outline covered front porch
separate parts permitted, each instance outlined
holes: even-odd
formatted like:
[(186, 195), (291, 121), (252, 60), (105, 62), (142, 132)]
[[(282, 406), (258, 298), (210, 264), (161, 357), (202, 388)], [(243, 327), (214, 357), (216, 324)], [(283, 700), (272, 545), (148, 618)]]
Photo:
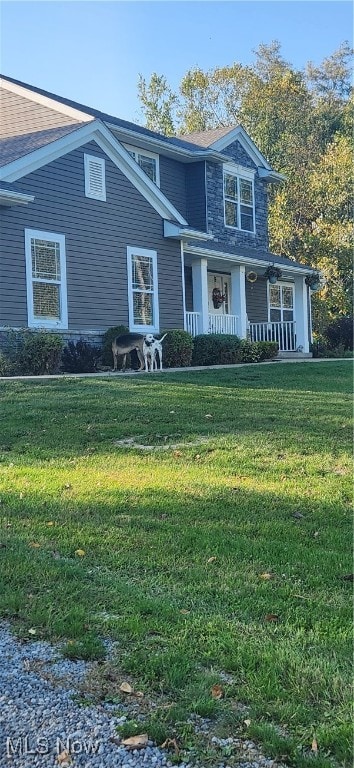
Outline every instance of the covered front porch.
[[(247, 323), (247, 337), (252, 341), (277, 341), (280, 352), (293, 352), (297, 351), (296, 344), (296, 323), (294, 322), (279, 322)], [(236, 335), (242, 338), (238, 329), (240, 318), (236, 315), (225, 315), (221, 317), (217, 317), (212, 314), (208, 314), (208, 329), (207, 333), (226, 334)], [(196, 312), (186, 312), (185, 319), (185, 329), (193, 336), (199, 335), (200, 318), (200, 314)]]
[(196, 259), (186, 254), (185, 263), (185, 329), (193, 335), (212, 333), (237, 335), (241, 338), (248, 338), (252, 341), (274, 341), (278, 343), (280, 353), (309, 354), (311, 336), (309, 290), (305, 283), (305, 267), (299, 275), (295, 269), (282, 269), (282, 276), (275, 284), (271, 284), (264, 275), (267, 264), (256, 265), (227, 262), (204, 257)]

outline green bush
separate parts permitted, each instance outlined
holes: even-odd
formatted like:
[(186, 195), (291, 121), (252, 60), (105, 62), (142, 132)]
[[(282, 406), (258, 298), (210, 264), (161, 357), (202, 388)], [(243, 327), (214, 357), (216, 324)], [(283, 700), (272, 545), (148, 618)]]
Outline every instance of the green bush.
[(337, 347), (332, 347), (327, 337), (314, 331), (313, 338), (313, 342), (310, 349), (314, 358), (352, 358), (353, 352), (344, 345), (343, 343), (336, 346)]
[(277, 342), (265, 341), (258, 342), (253, 342), (251, 346), (255, 347), (259, 355), (259, 361), (271, 360), (275, 358), (278, 353), (279, 347)]
[(21, 375), (32, 375), (53, 374), (59, 371), (63, 346), (63, 340), (61, 336), (55, 333), (40, 330), (36, 331), (26, 330), (20, 332), (16, 332), (16, 350), (13, 354), (13, 360)]
[[(129, 333), (129, 328), (123, 325), (108, 328), (103, 336), (102, 343), (102, 365), (105, 366), (113, 367), (112, 343), (115, 337), (124, 334)], [(121, 368), (122, 364), (122, 358), (118, 358), (118, 368)]]
[(240, 362), (241, 348), (241, 341), (237, 336), (222, 334), (207, 334), (203, 335), (199, 335), (194, 338), (193, 355), (192, 361), (193, 365), (197, 366), (225, 364), (232, 364)]
[(324, 331), (324, 336), (328, 341), (330, 349), (334, 349), (342, 347), (345, 350), (353, 350), (353, 316), (345, 317), (338, 318), (330, 323)]
[(246, 339), (241, 339), (234, 335), (214, 334), (196, 336), (194, 340), (193, 365), (215, 365), (260, 362), (259, 361), (276, 358), (278, 350), (278, 345), (274, 342), (252, 342)]
[(69, 341), (62, 354), (62, 369), (67, 372), (76, 373), (89, 373), (97, 370), (97, 363), (100, 356), (100, 349), (81, 339), (76, 342)]
[(163, 363), (164, 367), (187, 367), (191, 365), (193, 346), (193, 338), (188, 332), (180, 329), (164, 330), (161, 335), (167, 333), (166, 337), (162, 343), (163, 347)]
[(14, 365), (9, 356), (0, 351), (0, 377), (4, 377), (13, 375), (16, 373), (16, 369)]
[(240, 343), (239, 358), (238, 362), (247, 363), (251, 363), (260, 362), (261, 358), (262, 352), (258, 345), (259, 343), (251, 341), (247, 339), (242, 339)]
[(313, 341), (310, 350), (314, 358), (327, 357), (329, 353), (329, 344), (328, 339), (324, 337), (325, 336), (314, 331), (313, 336)]

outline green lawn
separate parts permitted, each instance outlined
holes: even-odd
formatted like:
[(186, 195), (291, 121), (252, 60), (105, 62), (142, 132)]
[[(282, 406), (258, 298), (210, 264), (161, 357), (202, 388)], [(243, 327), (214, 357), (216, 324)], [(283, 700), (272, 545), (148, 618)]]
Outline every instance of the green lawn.
[[(136, 689), (163, 704), (146, 725), (150, 734), (158, 739), (176, 733), (182, 745), (204, 751), (203, 765), (215, 765), (217, 757), (209, 745), (196, 742), (186, 721), (191, 712), (213, 718), (215, 734), (249, 736), (264, 744), (265, 751), (294, 765), (351, 765), (350, 742), (351, 581), (342, 578), (352, 571), (351, 484), (351, 362), (254, 366), (210, 371), (131, 377), (1, 382), (0, 488), (2, 525), (0, 557), (3, 582), (0, 598), (0, 611), (23, 637), (33, 628), (38, 638), (67, 639), (66, 654), (98, 659), (102, 652), (101, 637), (119, 640), (116, 668), (120, 680), (129, 679)], [(115, 444), (125, 438), (134, 438), (138, 444), (156, 446), (152, 451)], [(224, 698), (218, 702), (209, 695), (214, 682), (223, 685)], [(310, 750), (315, 736), (319, 753)], [(178, 446), (158, 450), (171, 443)]]

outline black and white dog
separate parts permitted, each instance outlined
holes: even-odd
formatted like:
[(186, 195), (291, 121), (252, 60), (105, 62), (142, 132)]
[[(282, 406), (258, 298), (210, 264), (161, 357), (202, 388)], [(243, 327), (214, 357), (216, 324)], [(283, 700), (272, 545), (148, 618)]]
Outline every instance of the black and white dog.
[(143, 348), (143, 352), (145, 365), (145, 371), (152, 371), (157, 368), (157, 354), (159, 357), (159, 365), (161, 371), (162, 369), (162, 342), (167, 334), (165, 334), (161, 339), (157, 339), (154, 337), (150, 338), (150, 334), (144, 338)]

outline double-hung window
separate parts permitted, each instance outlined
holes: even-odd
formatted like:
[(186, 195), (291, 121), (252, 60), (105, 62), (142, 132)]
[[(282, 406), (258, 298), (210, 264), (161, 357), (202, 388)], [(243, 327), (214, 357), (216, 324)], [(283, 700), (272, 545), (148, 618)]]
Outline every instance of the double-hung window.
[(125, 145), (125, 148), (151, 180), (158, 186), (160, 186), (159, 169), (159, 156), (153, 153), (127, 145)]
[(269, 322), (294, 322), (294, 285), (279, 283), (275, 285), (269, 284)]
[(141, 248), (127, 247), (128, 282), (129, 314), (129, 326), (131, 331), (150, 332), (158, 332), (159, 328), (158, 297), (157, 272), (157, 251)]
[(68, 327), (66, 274), (65, 235), (41, 231), (25, 229), (25, 246), (27, 293), (28, 323), (29, 327), (56, 328), (64, 329)]
[(254, 192), (253, 177), (249, 176), (243, 176), (227, 167), (224, 171), (224, 211), (225, 225), (228, 227), (254, 233), (255, 229), (254, 202)]

